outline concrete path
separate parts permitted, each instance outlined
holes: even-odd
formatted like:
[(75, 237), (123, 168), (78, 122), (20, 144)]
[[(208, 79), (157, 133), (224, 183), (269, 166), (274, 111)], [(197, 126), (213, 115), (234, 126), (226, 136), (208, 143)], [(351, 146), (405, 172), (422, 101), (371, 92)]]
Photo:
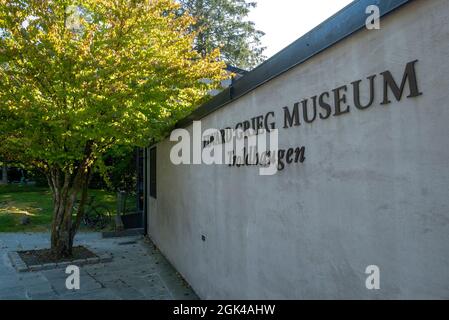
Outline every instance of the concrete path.
[(68, 290), (65, 285), (66, 278), (65, 269), (61, 269), (33, 272), (19, 273), (13, 268), (7, 255), (7, 251), (25, 250), (49, 247), (49, 234), (39, 233), (0, 233), (0, 300), (13, 299), (56, 299), (75, 300), (132, 299), (168, 300), (175, 299), (199, 299), (169, 263), (159, 252), (150, 241), (140, 236), (134, 237), (107, 239), (102, 239), (100, 233), (84, 233), (77, 235), (75, 246), (84, 244), (103, 252), (110, 252), (113, 256), (112, 262), (84, 266), (80, 266), (80, 290)]

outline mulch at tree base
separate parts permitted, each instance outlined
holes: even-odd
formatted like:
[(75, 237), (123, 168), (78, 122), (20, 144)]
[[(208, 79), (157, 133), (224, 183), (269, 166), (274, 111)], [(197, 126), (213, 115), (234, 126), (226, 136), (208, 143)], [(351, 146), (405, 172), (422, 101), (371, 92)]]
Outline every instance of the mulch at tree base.
[(23, 251), (17, 252), (21, 258), (28, 266), (45, 264), (49, 263), (53, 263), (71, 261), (81, 259), (93, 258), (97, 256), (88, 249), (82, 246), (76, 246), (78, 247), (73, 247), (72, 252), (72, 256), (70, 257), (58, 259), (51, 253), (50, 249), (31, 250), (27, 251)]

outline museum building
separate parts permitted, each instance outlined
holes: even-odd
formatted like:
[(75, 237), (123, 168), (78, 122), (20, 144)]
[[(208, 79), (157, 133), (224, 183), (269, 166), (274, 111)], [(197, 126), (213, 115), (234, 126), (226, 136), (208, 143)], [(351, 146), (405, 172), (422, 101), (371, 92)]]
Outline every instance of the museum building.
[[(167, 138), (147, 148), (144, 153), (144, 222), (146, 233), (202, 299), (392, 299), (449, 298), (449, 4), (447, 0), (359, 0), (353, 2), (258, 67), (232, 82), (230, 86), (178, 123), (177, 128), (193, 133), (194, 122), (201, 121), (202, 129), (215, 128), (221, 132), (227, 129), (277, 130), (282, 164), (274, 175), (259, 175), (259, 167), (234, 162), (226, 165), (174, 164), (170, 159), (171, 150), (178, 142)], [(380, 9), (380, 29), (368, 29), (366, 7), (376, 4)], [(378, 266), (380, 274), (380, 289), (370, 289), (366, 286), (367, 266)], [(210, 140), (201, 145), (206, 148)]]

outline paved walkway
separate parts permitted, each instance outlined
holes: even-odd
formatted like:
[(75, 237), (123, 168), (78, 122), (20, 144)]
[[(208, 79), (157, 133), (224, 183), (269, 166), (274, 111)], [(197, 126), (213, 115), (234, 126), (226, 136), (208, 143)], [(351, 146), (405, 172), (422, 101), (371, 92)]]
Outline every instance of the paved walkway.
[(74, 299), (78, 300), (119, 299), (149, 299), (153, 300), (190, 299), (198, 299), (195, 294), (151, 242), (141, 237), (134, 237), (107, 239), (102, 239), (100, 233), (82, 233), (77, 236), (75, 245), (85, 244), (99, 251), (112, 253), (113, 257), (112, 262), (84, 266), (80, 267), (80, 290), (70, 291), (65, 286), (66, 275), (64, 269), (59, 269), (35, 272), (18, 273), (12, 266), (7, 251), (24, 250), (49, 247), (49, 234), (39, 233), (0, 233), (0, 300), (9, 299)]

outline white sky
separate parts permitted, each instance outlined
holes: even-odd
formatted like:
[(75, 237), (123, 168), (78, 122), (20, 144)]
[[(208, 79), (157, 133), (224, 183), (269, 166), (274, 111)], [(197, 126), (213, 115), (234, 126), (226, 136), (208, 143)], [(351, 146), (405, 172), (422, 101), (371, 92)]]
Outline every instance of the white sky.
[(255, 22), (257, 28), (266, 34), (262, 39), (263, 45), (267, 47), (265, 54), (268, 58), (278, 52), (328, 18), (351, 2), (353, 0), (255, 0), (258, 4), (256, 9), (253, 9), (249, 16), (249, 20)]

